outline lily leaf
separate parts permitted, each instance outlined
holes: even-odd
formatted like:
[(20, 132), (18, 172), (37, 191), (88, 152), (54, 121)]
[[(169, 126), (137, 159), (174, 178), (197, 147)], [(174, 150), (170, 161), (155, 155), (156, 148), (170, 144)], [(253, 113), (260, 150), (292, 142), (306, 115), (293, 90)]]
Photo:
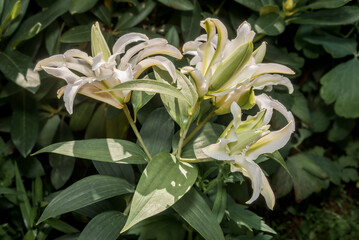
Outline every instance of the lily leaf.
[(115, 211), (107, 211), (109, 212), (104, 212), (95, 216), (86, 226), (79, 236), (78, 240), (86, 240), (90, 239), (95, 240), (117, 240), (120, 234), (120, 231), (124, 224), (125, 224), (126, 218), (121, 212)]
[(183, 198), (174, 205), (173, 204), (173, 209), (188, 223), (196, 230), (207, 240), (224, 240), (223, 232), (216, 219), (206, 202), (200, 194), (196, 190), (192, 188)]
[(69, 141), (58, 143), (53, 144), (42, 149), (33, 154), (33, 155), (46, 152), (50, 153), (54, 153), (91, 160), (107, 162), (121, 163), (134, 164), (142, 164), (146, 163), (146, 158), (145, 154), (141, 148), (136, 144), (132, 142), (124, 140), (114, 139), (90, 139), (84, 140)]
[(323, 10), (307, 13), (291, 19), (288, 19), (290, 22), (298, 24), (304, 24), (327, 25), (332, 25), (334, 26), (351, 24), (359, 20), (359, 7), (355, 6), (346, 6), (339, 8), (335, 9)]
[(100, 92), (105, 92), (122, 90), (143, 91), (168, 95), (179, 99), (185, 101), (190, 104), (189, 100), (176, 88), (166, 83), (150, 80), (133, 80), (131, 81), (125, 82), (118, 85), (110, 89), (102, 91)]
[(126, 181), (120, 178), (108, 176), (97, 175), (93, 175), (82, 179), (73, 184), (69, 187), (58, 194), (47, 206), (38, 221), (38, 223), (45, 221), (45, 220), (65, 213), (70, 212), (111, 197), (122, 195), (127, 193), (131, 193), (134, 191), (133, 186)]
[(133, 198), (129, 216), (125, 225), (121, 232), (123, 232), (127, 230), (137, 223), (161, 212), (167, 209), (180, 199), (191, 187), (195, 181), (198, 173), (196, 168), (190, 164), (181, 162), (172, 155), (168, 153), (159, 153), (149, 162), (142, 174), (138, 184)]
[(322, 77), (320, 81), (322, 85), (320, 92), (321, 97), (323, 98), (326, 104), (334, 103), (334, 109), (336, 113), (340, 116), (347, 118), (355, 118), (359, 117), (359, 109), (357, 105), (359, 101), (359, 95), (357, 94), (359, 91), (359, 87), (356, 80), (359, 75), (359, 59), (356, 58), (340, 64), (331, 70)]

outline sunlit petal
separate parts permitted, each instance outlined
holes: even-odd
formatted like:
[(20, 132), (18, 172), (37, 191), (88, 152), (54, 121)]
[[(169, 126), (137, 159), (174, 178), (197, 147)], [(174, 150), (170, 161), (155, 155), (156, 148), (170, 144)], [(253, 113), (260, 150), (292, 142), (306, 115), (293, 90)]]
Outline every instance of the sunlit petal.
[(266, 44), (267, 46), (266, 42), (264, 42), (253, 52), (253, 56), (255, 60), (255, 63), (260, 63), (262, 62), (266, 52)]
[(129, 33), (120, 37), (115, 43), (113, 47), (113, 54), (121, 54), (125, 52), (127, 46), (132, 43), (142, 41), (147, 41), (149, 40), (147, 36), (145, 34), (137, 33)]
[(168, 40), (160, 38), (156, 38), (136, 45), (127, 50), (125, 54), (122, 57), (120, 62), (119, 69), (121, 69), (123, 70), (133, 57), (141, 51), (146, 48), (159, 45), (166, 45)]
[(176, 69), (172, 62), (170, 61), (166, 58), (162, 56), (157, 56), (153, 57), (150, 57), (143, 60), (136, 64), (135, 68), (134, 69), (134, 74), (133, 78), (135, 79), (138, 78), (143, 71), (152, 66), (159, 66), (160, 68), (164, 68), (169, 73), (175, 83), (176, 81)]
[(277, 85), (283, 85), (287, 87), (289, 91), (290, 94), (293, 93), (293, 86), (290, 80), (287, 78), (277, 74), (265, 74), (256, 78), (251, 82), (251, 86), (252, 86), (257, 90), (261, 90), (268, 86)]
[(219, 139), (219, 142), (215, 144), (212, 144), (202, 149), (203, 152), (208, 156), (215, 159), (220, 160), (225, 160), (230, 161), (234, 159), (232, 157), (228, 155), (228, 149), (227, 145), (229, 141), (226, 139)]
[(283, 65), (274, 63), (260, 63), (256, 65), (259, 67), (257, 71), (255, 72), (253, 76), (255, 77), (259, 76), (263, 74), (269, 73), (273, 73), (290, 74), (294, 74), (296, 73), (289, 68)]
[(46, 71), (49, 74), (54, 76), (58, 78), (64, 79), (67, 83), (72, 84), (78, 81), (79, 77), (68, 69), (69, 68), (63, 67), (56, 68), (50, 67), (45, 67), (45, 66), (41, 68)]
[(181, 69), (181, 72), (185, 74), (189, 74), (192, 77), (196, 84), (198, 96), (201, 97), (203, 97), (208, 91), (208, 82), (203, 76), (200, 71), (192, 67), (191, 67), (188, 66)]
[(165, 44), (167, 45), (161, 45), (149, 47), (146, 48), (140, 52), (138, 54), (134, 59), (130, 61), (131, 64), (136, 65), (140, 61), (147, 57), (154, 55), (160, 54), (163, 55), (167, 55), (178, 59), (182, 58), (182, 55), (179, 50), (175, 47), (171, 45)]
[(259, 155), (267, 153), (272, 153), (280, 149), (286, 145), (290, 139), (291, 135), (292, 134), (294, 129), (293, 128), (294, 124), (293, 120), (286, 125), (286, 126), (281, 129), (277, 131), (273, 131), (261, 138), (248, 149), (247, 154), (248, 159), (253, 159), (251, 160), (257, 159)]

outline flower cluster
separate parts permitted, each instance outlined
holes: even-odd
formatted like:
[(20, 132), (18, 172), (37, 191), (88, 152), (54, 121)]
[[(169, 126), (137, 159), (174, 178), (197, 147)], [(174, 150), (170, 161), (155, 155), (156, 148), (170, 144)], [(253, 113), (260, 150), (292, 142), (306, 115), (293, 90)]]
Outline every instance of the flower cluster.
[[(79, 93), (109, 104), (117, 108), (122, 108), (123, 104), (130, 100), (130, 91), (118, 91), (109, 93), (100, 91), (112, 88), (117, 85), (137, 78), (148, 68), (155, 65), (161, 66), (169, 72), (173, 79), (176, 79), (176, 71), (172, 62), (163, 56), (152, 56), (155, 55), (166, 55), (182, 59), (182, 55), (178, 49), (168, 44), (167, 40), (161, 38), (149, 39), (146, 35), (138, 33), (132, 33), (126, 34), (119, 38), (114, 45), (111, 53), (107, 44), (102, 34), (98, 23), (92, 27), (92, 33), (91, 44), (93, 57), (82, 51), (75, 49), (68, 50), (63, 54), (55, 55), (38, 62), (35, 67), (35, 71), (43, 70), (56, 77), (63, 79), (67, 82), (66, 86), (58, 91), (59, 96), (64, 95), (65, 106), (68, 112), (72, 115), (74, 98)], [(126, 47), (137, 42), (137, 44), (126, 50)]]
[[(286, 145), (295, 129), (293, 116), (282, 104), (263, 93), (256, 96), (256, 90), (271, 90), (273, 85), (285, 85), (292, 94), (293, 87), (289, 79), (279, 74), (295, 74), (286, 66), (274, 63), (262, 63), (266, 50), (266, 43), (262, 43), (257, 49), (253, 51), (253, 40), (255, 35), (247, 21), (240, 25), (237, 30), (237, 37), (229, 41), (227, 30), (223, 24), (217, 19), (209, 18), (201, 22), (201, 26), (205, 29), (206, 34), (200, 36), (193, 41), (185, 43), (183, 47), (183, 54), (191, 55), (190, 66), (182, 67), (178, 73), (174, 65), (165, 55), (179, 59), (183, 56), (178, 49), (168, 44), (166, 40), (161, 38), (149, 39), (146, 35), (138, 33), (129, 33), (119, 38), (114, 45), (111, 53), (97, 22), (92, 29), (92, 57), (82, 51), (75, 49), (68, 50), (63, 54), (52, 56), (41, 61), (35, 67), (36, 71), (43, 70), (52, 75), (65, 80), (68, 84), (57, 92), (59, 96), (63, 95), (67, 111), (71, 114), (73, 110), (74, 97), (79, 93), (109, 104), (117, 108), (123, 108), (131, 99), (131, 90), (119, 90), (113, 88), (129, 81), (137, 81), (145, 70), (153, 66), (157, 66), (161, 69), (167, 71), (172, 83), (176, 83), (179, 74), (182, 86), (177, 86), (178, 93), (172, 95), (173, 99), (179, 96), (185, 97), (182, 92), (189, 92), (193, 89), (195, 94), (191, 94), (193, 106), (188, 106), (192, 112), (184, 114), (186, 124), (181, 127), (180, 140), (177, 151), (177, 157), (181, 159), (181, 149), (185, 143), (185, 138), (191, 124), (199, 114), (195, 114), (203, 101), (211, 101), (214, 114), (220, 115), (229, 113), (233, 114), (233, 120), (216, 142), (203, 148), (202, 153), (213, 159), (227, 162), (231, 167), (231, 171), (240, 172), (251, 180), (253, 191), (252, 197), (246, 203), (251, 203), (258, 198), (260, 194), (264, 197), (269, 208), (274, 209), (275, 197), (267, 179), (260, 167), (255, 161), (261, 154), (274, 152)], [(287, 120), (287, 124), (279, 130), (270, 130), (270, 123), (274, 109), (282, 114)], [(171, 91), (157, 90), (162, 94), (170, 94), (174, 92), (168, 80), (160, 83), (161, 89), (170, 89)], [(259, 110), (256, 115), (243, 118), (242, 110), (252, 109), (256, 105)], [(175, 109), (167, 109), (173, 118), (173, 113), (179, 114), (184, 113)], [(146, 91), (157, 80), (150, 80), (144, 89), (140, 89)], [(142, 146), (147, 151), (140, 135), (137, 135)], [(132, 128), (136, 128), (136, 124), (132, 124)]]

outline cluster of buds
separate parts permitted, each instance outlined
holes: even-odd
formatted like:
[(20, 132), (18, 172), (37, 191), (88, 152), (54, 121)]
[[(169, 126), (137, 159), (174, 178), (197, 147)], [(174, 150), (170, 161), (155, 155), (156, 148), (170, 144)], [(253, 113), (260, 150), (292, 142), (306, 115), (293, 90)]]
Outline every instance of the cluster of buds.
[[(226, 27), (217, 19), (209, 18), (201, 22), (201, 26), (205, 29), (206, 34), (200, 36), (193, 41), (185, 43), (183, 47), (183, 54), (188, 54), (193, 56), (190, 62), (190, 66), (182, 67), (176, 75), (176, 69), (172, 62), (163, 55), (179, 59), (183, 56), (178, 49), (168, 44), (166, 40), (161, 38), (149, 39), (146, 35), (138, 33), (129, 33), (119, 38), (114, 45), (111, 53), (97, 23), (92, 27), (91, 44), (93, 57), (77, 49), (68, 50), (63, 54), (55, 55), (41, 61), (36, 65), (35, 70), (43, 70), (52, 75), (65, 80), (68, 84), (57, 92), (59, 96), (63, 95), (67, 111), (71, 114), (73, 110), (73, 104), (76, 94), (80, 93), (111, 105), (117, 108), (122, 108), (131, 98), (131, 90), (103, 92), (122, 83), (137, 79), (150, 67), (157, 66), (168, 72), (174, 83), (178, 76), (188, 76), (188, 82), (195, 85), (197, 102), (210, 100), (214, 108), (214, 113), (218, 115), (232, 113), (233, 120), (220, 137), (217, 142), (202, 149), (202, 153), (211, 158), (221, 161), (225, 161), (230, 165), (233, 172), (239, 171), (252, 181), (253, 195), (246, 203), (251, 203), (261, 195), (265, 198), (268, 207), (272, 209), (275, 202), (275, 197), (266, 177), (260, 167), (255, 161), (259, 155), (266, 153), (272, 153), (286, 145), (295, 128), (293, 115), (279, 102), (270, 98), (265, 94), (255, 95), (256, 90), (271, 90), (273, 85), (285, 85), (292, 94), (293, 87), (289, 79), (279, 74), (295, 74), (286, 66), (274, 63), (262, 63), (266, 50), (266, 44), (262, 43), (257, 49), (253, 51), (253, 40), (255, 35), (247, 21), (240, 25), (237, 30), (237, 37), (229, 41)], [(273, 131), (269, 125), (274, 109), (286, 117), (287, 123), (283, 128)], [(260, 109), (255, 116), (249, 116), (243, 121), (242, 110), (252, 109), (255, 105)]]

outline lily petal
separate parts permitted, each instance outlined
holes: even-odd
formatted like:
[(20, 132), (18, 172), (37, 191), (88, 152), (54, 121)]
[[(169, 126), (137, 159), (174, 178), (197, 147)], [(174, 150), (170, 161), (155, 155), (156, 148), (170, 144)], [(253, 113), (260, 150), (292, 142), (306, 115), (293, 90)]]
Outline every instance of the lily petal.
[(71, 114), (73, 113), (73, 105), (75, 97), (80, 88), (88, 82), (84, 81), (79, 81), (75, 84), (68, 84), (65, 89), (63, 98), (65, 103), (66, 110)]
[(262, 42), (262, 44), (252, 53), (254, 54), (252, 54), (255, 60), (255, 63), (260, 63), (262, 62), (266, 52), (266, 44), (267, 46), (266, 42)]
[(231, 107), (231, 111), (233, 118), (233, 125), (236, 130), (240, 125), (241, 123), (241, 115), (242, 117), (241, 109), (237, 103), (236, 102), (232, 102)]
[[(263, 121), (263, 125), (267, 125), (272, 117), (273, 109), (277, 110), (279, 112), (285, 117), (288, 122), (292, 121), (294, 125), (294, 118), (291, 112), (286, 109), (285, 106), (278, 101), (273, 99), (265, 94), (260, 95), (256, 97), (256, 102), (259, 108), (262, 109), (266, 109), (266, 114)], [(295, 126), (293, 126), (293, 132), (295, 127)]]
[(171, 45), (165, 44), (167, 45), (163, 45), (148, 47), (146, 48), (140, 52), (138, 54), (134, 59), (129, 62), (133, 64), (133, 65), (138, 64), (138, 62), (142, 60), (147, 57), (158, 54), (171, 56), (175, 58), (180, 59), (182, 58), (182, 55), (179, 50), (175, 47)]
[(277, 74), (265, 74), (256, 78), (251, 82), (251, 86), (253, 86), (255, 90), (261, 90), (268, 86), (277, 85), (283, 85), (287, 87), (289, 91), (290, 94), (293, 93), (293, 86), (290, 80), (287, 78)]
[(153, 57), (150, 57), (141, 61), (135, 65), (133, 78), (136, 79), (138, 78), (143, 71), (152, 66), (157, 66), (165, 68), (172, 78), (175, 83), (176, 81), (176, 69), (172, 62), (170, 61), (166, 58), (162, 56), (157, 56)]
[(196, 84), (197, 92), (199, 97), (203, 97), (208, 91), (208, 82), (203, 76), (200, 71), (192, 67), (188, 66), (181, 69), (181, 72), (185, 74), (189, 74), (194, 80)]
[(273, 192), (270, 186), (268, 181), (260, 167), (255, 162), (251, 161), (247, 161), (244, 157), (240, 156), (234, 156), (235, 163), (231, 165), (231, 172), (239, 171), (243, 173), (246, 177), (250, 178), (252, 185), (253, 192), (251, 198), (245, 203), (249, 204), (256, 200), (261, 193), (265, 199), (268, 208), (273, 209), (275, 202), (275, 197)]
[(43, 66), (42, 69), (46, 71), (49, 74), (54, 76), (58, 78), (64, 79), (68, 84), (74, 84), (80, 77), (69, 70), (68, 68), (64, 67), (55, 68), (51, 67), (47, 67)]
[(167, 44), (167, 40), (165, 39), (160, 38), (156, 38), (136, 45), (127, 50), (125, 54), (122, 56), (119, 67), (118, 68), (123, 70), (126, 66), (131, 60), (134, 56), (144, 49), (147, 48), (154, 46), (163, 45)]
[(63, 55), (66, 59), (79, 58), (85, 61), (89, 64), (92, 65), (92, 57), (88, 56), (88, 54), (80, 50), (76, 49), (69, 49), (71, 50), (67, 50)]
[(219, 160), (232, 161), (233, 159), (232, 157), (228, 155), (228, 149), (227, 144), (229, 143), (228, 139), (221, 138), (218, 143), (214, 144), (212, 144), (202, 149), (203, 153), (212, 158)]
[(263, 74), (269, 73), (273, 73), (290, 74), (294, 74), (296, 73), (289, 68), (283, 65), (274, 63), (260, 63), (256, 65), (259, 67), (257, 71), (255, 72), (253, 76), (255, 77), (259, 76)]
[(58, 66), (60, 62), (62, 65), (64, 61), (65, 63), (65, 59), (63, 55), (61, 54), (56, 54), (58, 55), (54, 55), (48, 58), (46, 58), (42, 60), (37, 63), (34, 69), (34, 71), (38, 71), (42, 70), (42, 67), (45, 66), (49, 65), (51, 63), (56, 63), (55, 66)]
[(252, 159), (253, 160), (257, 159), (259, 155), (266, 153), (272, 153), (281, 148), (285, 146), (290, 139), (291, 135), (293, 132), (294, 122), (290, 121), (286, 126), (281, 129), (277, 131), (273, 131), (261, 138), (256, 142), (248, 149), (246, 154), (248, 159)]
[(98, 92), (106, 89), (101, 83), (97, 82), (98, 83), (87, 84), (83, 85), (79, 90), (78, 93), (100, 101), (103, 102), (107, 103), (112, 106), (119, 109), (123, 108), (123, 103), (115, 98), (113, 96), (110, 92), (104, 92), (98, 93)]
[(127, 45), (128, 45), (135, 42), (144, 41), (148, 41), (149, 39), (145, 34), (137, 33), (129, 33), (120, 37), (115, 43), (113, 47), (113, 54), (122, 54), (125, 52)]

